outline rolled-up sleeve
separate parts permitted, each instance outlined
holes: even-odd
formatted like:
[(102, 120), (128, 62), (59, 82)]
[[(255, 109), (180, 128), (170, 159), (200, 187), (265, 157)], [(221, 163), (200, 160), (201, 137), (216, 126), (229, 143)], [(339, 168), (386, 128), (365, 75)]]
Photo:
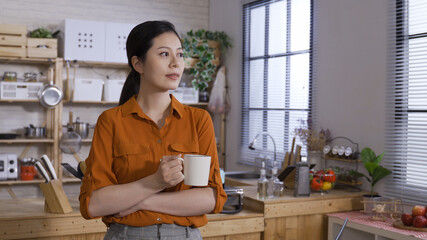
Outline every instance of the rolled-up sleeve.
[(117, 184), (117, 180), (112, 170), (113, 160), (113, 125), (111, 119), (105, 112), (99, 116), (95, 129), (90, 152), (88, 158), (85, 160), (87, 168), (81, 186), (79, 198), (80, 204), (80, 212), (85, 219), (89, 219), (93, 218), (89, 213), (88, 208), (90, 199), (92, 195), (93, 191), (110, 185)]
[(214, 208), (211, 213), (216, 213), (221, 212), (226, 201), (227, 196), (223, 188), (220, 173), (216, 141), (215, 140), (215, 134), (213, 125), (212, 120), (208, 112), (202, 109), (203, 113), (198, 125), (199, 149), (200, 154), (211, 156), (212, 159), (210, 169), (210, 173), (208, 186), (215, 190), (216, 196), (216, 203)]

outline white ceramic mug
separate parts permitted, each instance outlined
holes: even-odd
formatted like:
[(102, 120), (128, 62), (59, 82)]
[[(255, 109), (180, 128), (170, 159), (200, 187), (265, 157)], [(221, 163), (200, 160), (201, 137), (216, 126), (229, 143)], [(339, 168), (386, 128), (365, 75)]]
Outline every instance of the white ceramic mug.
[(183, 161), (184, 169), (184, 184), (194, 186), (207, 186), (209, 177), (211, 158), (211, 156), (201, 155), (185, 154), (183, 158), (178, 158)]

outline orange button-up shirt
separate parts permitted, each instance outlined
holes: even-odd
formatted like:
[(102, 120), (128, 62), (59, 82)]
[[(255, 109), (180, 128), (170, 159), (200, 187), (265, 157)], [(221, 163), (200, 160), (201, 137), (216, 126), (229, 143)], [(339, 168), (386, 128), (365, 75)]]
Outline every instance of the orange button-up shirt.
[[(82, 184), (79, 198), (80, 202), (80, 210), (83, 217), (87, 219), (92, 219), (88, 211), (88, 206), (92, 192), (98, 189), (111, 185), (123, 184), (135, 181), (155, 173), (159, 167), (160, 159), (165, 155), (188, 154), (199, 154), (212, 156), (208, 186), (215, 190), (217, 198), (213, 213), (221, 212), (227, 197), (223, 189), (220, 173), (213, 124), (208, 112), (202, 109), (187, 106), (180, 103), (171, 95), (171, 103), (170, 114), (166, 119), (164, 126), (160, 129), (141, 109), (134, 96), (122, 105), (105, 111), (99, 117), (95, 129), (91, 149), (86, 162), (87, 168)], [(174, 223), (183, 226), (201, 227), (207, 223), (206, 215), (183, 217), (148, 211), (141, 210), (121, 218), (117, 218), (113, 216), (105, 216), (101, 219), (108, 227), (110, 223), (118, 223), (133, 226), (145, 226), (164, 223), (169, 224)], [(163, 190), (165, 191), (182, 191), (192, 188), (182, 182), (174, 187)]]

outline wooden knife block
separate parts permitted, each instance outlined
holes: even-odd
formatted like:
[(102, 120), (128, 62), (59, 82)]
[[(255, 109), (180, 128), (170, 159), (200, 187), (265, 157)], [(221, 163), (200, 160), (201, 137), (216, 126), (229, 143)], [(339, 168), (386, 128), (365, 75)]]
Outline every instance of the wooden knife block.
[(294, 189), (295, 187), (295, 174), (296, 170), (295, 169), (284, 179), (283, 184), (287, 189)]
[(52, 180), (47, 183), (42, 183), (41, 182), (40, 187), (45, 197), (45, 209), (44, 207), (45, 212), (56, 213), (70, 213), (72, 212), (72, 208), (65, 193), (63, 189), (62, 184), (59, 180)]

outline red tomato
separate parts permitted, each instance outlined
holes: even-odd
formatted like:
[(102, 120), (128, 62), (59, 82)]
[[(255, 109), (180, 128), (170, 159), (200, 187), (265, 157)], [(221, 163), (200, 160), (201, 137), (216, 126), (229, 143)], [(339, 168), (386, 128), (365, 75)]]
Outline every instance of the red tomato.
[(336, 175), (333, 170), (329, 169), (328, 169), (325, 174), (327, 174), (324, 177), (324, 181), (331, 182), (331, 183), (335, 182), (336, 178)]
[(315, 172), (314, 175), (315, 176), (319, 177), (323, 176), (325, 172), (323, 170), (319, 170)]
[(319, 191), (321, 188), (323, 184), (323, 181), (318, 177), (314, 177), (312, 181), (311, 182), (311, 186), (312, 190), (317, 191)]

